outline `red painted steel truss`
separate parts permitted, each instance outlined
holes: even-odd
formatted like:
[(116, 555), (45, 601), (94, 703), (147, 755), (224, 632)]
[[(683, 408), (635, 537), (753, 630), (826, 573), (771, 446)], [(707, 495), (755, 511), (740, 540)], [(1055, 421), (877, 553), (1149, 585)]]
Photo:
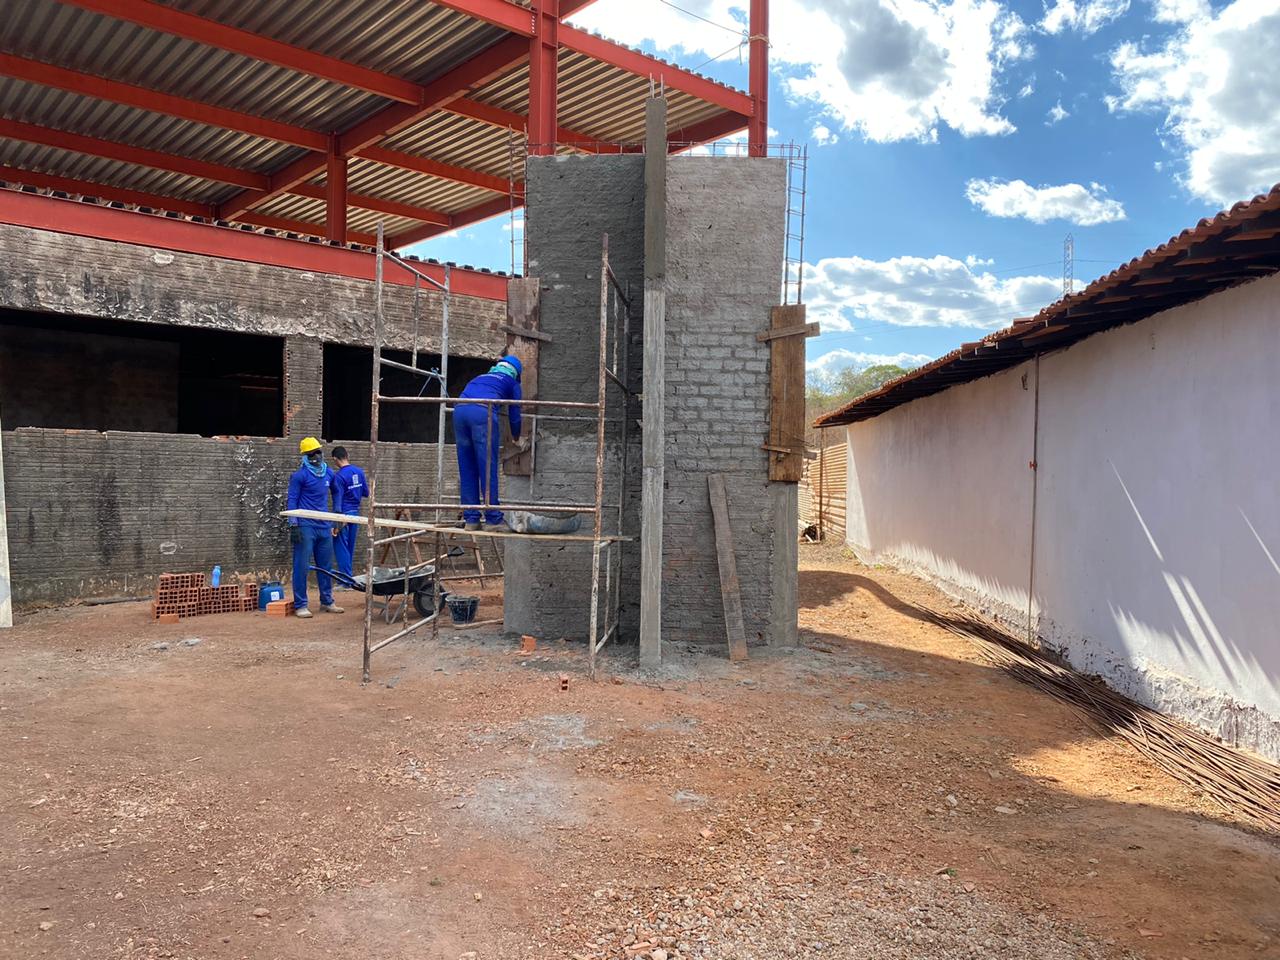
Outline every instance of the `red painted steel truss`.
[[(17, 121), (0, 119), (0, 137), (185, 175), (237, 187), (238, 192), (214, 206), (45, 173), (0, 167), (0, 179), (204, 217), (326, 236), (332, 242), (366, 242), (347, 227), (349, 206), (420, 222), (389, 238), (389, 246), (400, 246), (501, 213), (523, 202), (523, 185), (479, 170), (391, 149), (382, 141), (439, 110), (493, 126), (525, 131), (531, 152), (551, 153), (558, 142), (587, 151), (628, 149), (558, 125), (557, 70), (560, 50), (568, 50), (664, 85), (720, 108), (723, 112), (671, 133), (673, 143), (706, 142), (748, 128), (749, 155), (764, 156), (767, 133), (768, 0), (749, 0), (749, 95), (568, 25), (562, 21), (593, 0), (534, 0), (529, 9), (504, 0), (432, 0), (436, 4), (500, 28), (509, 35), (424, 85), (146, 0), (58, 0), (62, 3), (382, 97), (392, 103), (339, 132), (321, 132), (11, 54), (0, 53), (0, 75), (142, 110), (230, 130), (302, 149), (301, 157), (268, 174)], [(352, 158), (398, 167), (499, 195), (453, 213), (347, 191), (348, 168)], [(469, 92), (528, 62), (528, 116), (471, 99)], [(325, 226), (260, 213), (254, 209), (288, 193), (325, 202)], [(60, 222), (76, 215), (63, 210)], [(119, 223), (97, 217), (95, 224)]]

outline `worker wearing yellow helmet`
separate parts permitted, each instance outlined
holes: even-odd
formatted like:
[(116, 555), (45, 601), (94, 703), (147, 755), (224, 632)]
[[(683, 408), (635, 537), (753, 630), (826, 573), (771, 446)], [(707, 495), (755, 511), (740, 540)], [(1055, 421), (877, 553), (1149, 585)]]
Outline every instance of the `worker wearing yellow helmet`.
[[(297, 617), (311, 618), (307, 590), (308, 571), (312, 563), (318, 568), (316, 578), (320, 596), (320, 610), (341, 614), (345, 610), (334, 602), (331, 576), (318, 571), (332, 569), (334, 560), (330, 520), (291, 517), (288, 521), (292, 551), (292, 586), (294, 610)], [(287, 509), (294, 510), (329, 511), (332, 473), (324, 461), (322, 445), (315, 437), (306, 437), (300, 441), (301, 466), (290, 476), (287, 498)]]

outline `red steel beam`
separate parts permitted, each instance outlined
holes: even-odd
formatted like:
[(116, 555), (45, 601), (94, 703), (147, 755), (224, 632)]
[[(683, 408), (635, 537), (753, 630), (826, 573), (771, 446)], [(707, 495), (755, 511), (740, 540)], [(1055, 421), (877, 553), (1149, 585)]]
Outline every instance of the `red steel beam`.
[[(249, 211), (236, 218), (236, 222), (327, 239), (325, 225), (307, 221), (303, 221)], [(339, 242), (353, 242), (369, 246), (376, 244), (376, 237), (372, 234), (348, 232), (347, 239)]]
[[(376, 259), (371, 252), (295, 240), (99, 206), (9, 190), (0, 190), (0, 223), (169, 250), (373, 281)], [(508, 277), (455, 267), (452, 272), (452, 289), (455, 294), (505, 302)], [(412, 287), (415, 278), (408, 271), (387, 266), (386, 282)], [(443, 281), (443, 267), (422, 263), (414, 265), (435, 279)]]
[[(58, 0), (62, 3), (269, 63), (403, 103), (415, 105), (423, 101), (425, 88), (414, 82), (359, 66), (205, 18), (173, 9), (151, 0)], [(447, 106), (451, 112), (497, 126), (525, 130), (526, 118), (519, 114), (462, 98)], [(584, 144), (591, 150), (606, 149), (608, 145), (578, 132), (560, 128), (556, 136), (561, 143)], [(585, 6), (591, 1), (572, 3), (566, 0), (561, 6), (563, 17)]]
[(164, 114), (195, 122), (219, 127), (312, 150), (325, 151), (328, 138), (323, 134), (288, 124), (104, 78), (81, 73), (38, 61), (0, 53), (0, 75), (6, 76), (88, 97)]
[(256, 59), (400, 102), (417, 103), (422, 89), (418, 84), (285, 43), (213, 20), (177, 10), (151, 0), (60, 0), (62, 3)]
[(528, 42), (518, 37), (507, 37), (424, 87), (423, 98), (418, 105), (397, 104), (386, 108), (360, 122), (342, 134), (341, 142), (344, 152), (351, 154), (409, 126), (472, 88), (482, 86), (522, 62), (528, 55)]
[(445, 7), (500, 27), (511, 33), (527, 37), (534, 36), (534, 18), (531, 10), (503, 0), (433, 0), (436, 5)]
[(753, 114), (753, 102), (750, 96), (685, 69), (671, 65), (641, 52), (627, 48), (564, 23), (559, 30), (559, 42), (562, 47), (643, 77), (649, 78), (723, 108), (749, 116)]
[[(379, 147), (369, 147), (358, 151), (357, 156), (377, 163), (409, 170), (467, 185), (481, 188), (506, 195), (511, 191), (511, 183), (507, 179), (423, 157)], [(522, 193), (518, 180), (516, 186), (517, 193)]]
[[(391, 200), (354, 193), (347, 193), (347, 206), (447, 227), (450, 221), (449, 215), (440, 211)], [(327, 187), (316, 184), (301, 184), (289, 190), (289, 194), (320, 200), (327, 200)]]
[(683, 128), (669, 130), (669, 149), (672, 153), (685, 150), (697, 145), (718, 140), (739, 132), (749, 126), (750, 118), (731, 111), (716, 115)]
[(0, 137), (148, 167), (252, 189), (264, 186), (268, 180), (265, 176), (222, 165), (86, 136), (19, 121), (0, 119)]
[[(460, 97), (446, 104), (443, 109), (447, 112), (502, 128), (508, 128), (523, 132), (528, 130), (528, 117), (524, 115), (465, 97)], [(569, 146), (587, 153), (616, 152), (620, 149), (618, 144), (600, 140), (587, 134), (558, 125), (556, 136), (558, 143), (563, 146)]]
[(533, 155), (549, 155), (554, 153), (557, 139), (558, 63), (560, 21), (558, 11), (558, 0), (533, 0), (535, 34), (530, 41), (530, 60), (528, 94), (528, 121), (527, 134), (528, 152)]
[(326, 159), (326, 179), (324, 188), (326, 212), (325, 237), (331, 241), (346, 242), (347, 234), (347, 211), (348, 197), (347, 192), (348, 158), (337, 151), (336, 137), (331, 138), (330, 150)]
[[(454, 98), (470, 87), (481, 85), (499, 75), (528, 54), (528, 42), (516, 37), (510, 37), (470, 59), (426, 86), (423, 100), (419, 105), (395, 104), (358, 123), (339, 137), (339, 150), (347, 156), (357, 155), (363, 148), (371, 146), (388, 135), (412, 124)], [(312, 154), (303, 157), (271, 175), (267, 190), (243, 191), (220, 206), (221, 215), (228, 219), (253, 206), (286, 192), (295, 185), (312, 180), (325, 166), (325, 157)]]
[(748, 155), (754, 157), (764, 157), (767, 152), (768, 130), (768, 55), (769, 9), (768, 0), (750, 0), (749, 21), (749, 93), (753, 106), (748, 127)]
[[(229, 167), (34, 125), (0, 118), (0, 137), (59, 148), (91, 156), (106, 158), (233, 185), (266, 187), (268, 177)], [(360, 195), (348, 195), (347, 200), (350, 206), (438, 224), (448, 224), (448, 215), (431, 209)], [(158, 195), (141, 193), (140, 198), (121, 201), (162, 207), (196, 215), (211, 216), (213, 208)], [(287, 192), (316, 199), (327, 199), (325, 188), (309, 184), (299, 184)], [(93, 187), (92, 195), (107, 196), (102, 191), (109, 188), (85, 182), (82, 186)], [(83, 193), (77, 186), (53, 188)], [(73, 185), (79, 181), (67, 180)]]
[(447, 226), (426, 225), (410, 229), (392, 237), (387, 242), (389, 247), (395, 249), (436, 236), (443, 233), (498, 215), (508, 213), (511, 208), (510, 198), (496, 198), (451, 216), (451, 223)]
[(213, 211), (211, 206), (131, 189), (101, 184), (55, 175), (4, 166), (0, 166), (0, 180), (122, 203), (168, 210), (192, 216), (210, 217)]
[[(426, 224), (405, 231), (388, 239), (388, 246), (395, 249), (428, 239), (454, 229), (509, 212), (512, 204), (511, 197), (502, 197), (482, 203), (453, 215), (447, 225)], [(746, 127), (749, 118), (730, 110), (700, 122), (671, 132), (670, 148), (672, 152), (679, 152), (698, 144), (716, 140), (740, 131)], [(514, 198), (517, 210), (522, 206), (523, 193)]]

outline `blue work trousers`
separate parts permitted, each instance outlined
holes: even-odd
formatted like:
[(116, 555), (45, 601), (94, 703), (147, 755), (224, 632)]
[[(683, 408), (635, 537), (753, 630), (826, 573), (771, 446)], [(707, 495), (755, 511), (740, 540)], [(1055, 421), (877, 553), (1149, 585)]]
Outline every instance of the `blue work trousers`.
[[(302, 537), (300, 543), (293, 545), (293, 566), (292, 581), (294, 610), (308, 607), (307, 585), (309, 568), (314, 559), (314, 565), (323, 570), (333, 569), (332, 531), (328, 528), (298, 524)], [(331, 605), (334, 601), (332, 586), (332, 578), (329, 574), (317, 572), (316, 577), (322, 605)]]
[[(333, 547), (336, 560), (337, 569), (348, 576), (352, 576), (355, 548), (360, 526), (356, 524), (341, 524), (338, 529), (338, 533), (333, 539)], [(354, 516), (359, 515), (357, 511), (343, 511), (348, 515)]]
[[(501, 430), (496, 406), (491, 414), (486, 406), (461, 404), (454, 409), (453, 423), (459, 470), (461, 499), (464, 504), (485, 504), (491, 508), (485, 511), (485, 521), (492, 525), (501, 524), (504, 514), (499, 510), (498, 479), (500, 456)], [(482, 518), (479, 509), (468, 509), (463, 512), (465, 522), (477, 522)], [(486, 471), (486, 434), (488, 434), (488, 462)]]

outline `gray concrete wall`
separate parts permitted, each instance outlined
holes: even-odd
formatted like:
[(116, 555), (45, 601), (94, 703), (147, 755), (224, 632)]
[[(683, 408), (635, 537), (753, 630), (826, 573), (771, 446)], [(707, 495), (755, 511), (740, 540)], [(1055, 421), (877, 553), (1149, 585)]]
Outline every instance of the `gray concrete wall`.
[[(531, 158), (528, 171), (526, 232), (530, 275), (541, 279), (541, 329), (553, 338), (540, 346), (539, 385), (544, 399), (596, 401), (602, 234), (608, 233), (613, 271), (636, 292), (631, 327), (632, 386), (639, 388), (642, 340), (639, 295), (643, 282), (643, 243), (644, 165), (643, 156)], [(591, 545), (513, 541), (506, 548), (505, 618), (507, 630), (546, 637), (585, 637), (590, 595)], [(540, 421), (533, 478), (503, 478), (505, 498), (511, 502), (532, 496), (545, 501), (572, 498), (575, 503), (593, 500), (596, 450), (594, 422)], [(633, 637), (638, 625), (639, 545), (623, 545), (622, 569), (622, 636)], [(626, 532), (639, 536), (640, 437), (633, 422), (629, 438)], [(609, 424), (605, 501), (617, 502), (620, 447), (617, 423)], [(621, 417), (621, 391), (609, 387), (609, 417)], [(570, 411), (547, 411), (557, 416)]]
[[(276, 515), (284, 508), (288, 476), (300, 464), (294, 440), (233, 439), (137, 433), (20, 429), (3, 433), (4, 472), (14, 601), (19, 605), (105, 596), (150, 594), (158, 573), (208, 570), (220, 563), (225, 577), (288, 579), (289, 547), (285, 522)], [(435, 454), (432, 445), (382, 443), (379, 447), (379, 499), (421, 502), (435, 495)], [(445, 493), (457, 494), (453, 447), (448, 447)], [(367, 462), (367, 443), (346, 442), (355, 462)]]
[[(146, 595), (159, 572), (212, 569), (258, 577), (284, 575), (289, 549), (283, 521), (274, 516), (283, 506), (288, 474), (298, 465), (297, 440), (322, 433), (323, 342), (370, 344), (374, 286), (371, 282), (0, 225), (0, 308), (281, 336), (284, 341), (284, 438), (208, 438), (191, 435), (23, 428), (5, 432), (3, 448), (14, 600), (20, 604), (119, 594)], [(434, 445), (380, 444), (379, 498), (420, 501), (434, 496), (435, 449)], [(500, 302), (457, 296), (452, 300), (450, 354), (492, 357), (502, 348), (505, 306)], [(412, 287), (386, 286), (389, 344), (406, 348), (412, 343)], [(426, 350), (436, 344), (441, 298), (424, 290), (419, 345)], [(456, 461), (452, 446), (446, 450), (446, 492), (456, 496)], [(365, 461), (367, 444), (346, 442), (357, 463)], [(166, 371), (157, 368), (153, 385), (158, 390)]]
[[(787, 562), (776, 548), (777, 502), (768, 479), (767, 443), (769, 410), (769, 345), (754, 338), (770, 325), (771, 308), (780, 301), (785, 203), (785, 162), (734, 158), (672, 157), (668, 164), (667, 188), (666, 413), (666, 481), (663, 549), (664, 639), (725, 644), (724, 621), (707, 483), (709, 473), (724, 474), (748, 643), (770, 640), (775, 561)], [(794, 526), (786, 532), (794, 540)]]
[[(0, 224), (0, 307), (25, 310), (283, 336), (307, 336), (331, 342), (371, 345), (375, 285), (368, 281)], [(484, 357), (504, 341), (497, 329), (506, 316), (504, 303), (472, 297), (454, 296), (450, 311), (450, 353)], [(413, 341), (413, 288), (390, 283), (385, 286), (386, 345), (407, 350)], [(423, 286), (420, 296), (420, 348), (438, 351), (442, 295)]]

